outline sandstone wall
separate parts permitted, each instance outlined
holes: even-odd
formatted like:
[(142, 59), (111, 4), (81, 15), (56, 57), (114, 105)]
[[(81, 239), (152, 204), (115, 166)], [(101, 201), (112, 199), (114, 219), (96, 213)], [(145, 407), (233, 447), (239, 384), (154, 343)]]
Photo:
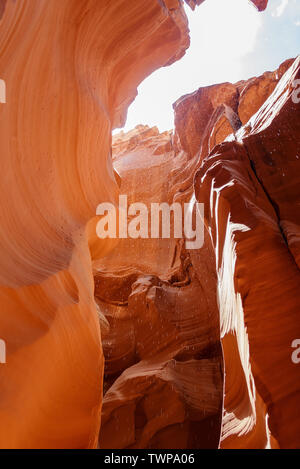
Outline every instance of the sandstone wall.
[[(232, 85), (228, 83), (200, 89), (174, 103), (176, 131), (158, 134), (157, 129), (140, 126), (127, 134), (121, 133), (113, 138), (114, 164), (122, 179), (121, 192), (130, 194), (130, 201), (187, 202), (194, 197), (205, 204), (205, 242), (202, 249), (190, 252), (184, 248), (184, 240), (123, 240), (109, 256), (94, 264), (96, 301), (105, 313), (110, 329), (105, 330), (103, 342), (106, 361), (104, 384), (103, 424), (99, 443), (106, 448), (196, 448), (207, 447), (238, 448), (299, 447), (299, 421), (296, 401), (299, 397), (299, 368), (291, 360), (291, 344), (300, 332), (297, 321), (299, 280), (298, 209), (299, 106), (292, 99), (293, 83), (299, 76), (299, 59), (285, 61), (276, 71)], [(195, 390), (200, 400), (192, 398)]]

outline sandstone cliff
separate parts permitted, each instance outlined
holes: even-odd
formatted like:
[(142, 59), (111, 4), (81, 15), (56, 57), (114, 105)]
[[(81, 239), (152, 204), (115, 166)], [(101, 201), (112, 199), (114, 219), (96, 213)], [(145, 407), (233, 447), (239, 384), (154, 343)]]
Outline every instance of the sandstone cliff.
[(98, 317), (95, 301), (91, 259), (103, 255), (112, 247), (109, 241), (100, 243), (95, 234), (96, 208), (101, 201), (115, 201), (118, 189), (111, 162), (111, 128), (123, 124), (129, 103), (135, 98), (137, 85), (155, 69), (180, 58), (189, 44), (188, 24), (180, 1), (77, 0), (0, 0), (0, 76), (6, 83), (6, 104), (0, 104), (0, 133), (2, 169), (0, 189), (1, 206), (0, 255), (1, 262), (0, 313), (1, 335), (7, 346), (7, 364), (1, 365), (0, 394), (1, 405), (0, 426), (0, 447), (53, 447), (90, 448), (97, 446), (101, 415), (103, 358)]
[(103, 417), (100, 445), (106, 448), (206, 448), (210, 447), (235, 448), (299, 447), (299, 419), (295, 410), (299, 392), (299, 368), (291, 361), (291, 343), (300, 333), (297, 321), (299, 280), (298, 205), (299, 106), (292, 101), (293, 83), (299, 76), (299, 59), (283, 62), (278, 70), (235, 84), (225, 83), (200, 89), (174, 103), (176, 131), (159, 134), (158, 129), (141, 126), (126, 134), (121, 133), (113, 138), (113, 163), (121, 178), (121, 193), (130, 194), (130, 201), (188, 202), (194, 197), (205, 204), (205, 244), (199, 251), (185, 250), (183, 240), (122, 240), (112, 253), (95, 264), (95, 300), (108, 319), (109, 329), (102, 335), (105, 358)]

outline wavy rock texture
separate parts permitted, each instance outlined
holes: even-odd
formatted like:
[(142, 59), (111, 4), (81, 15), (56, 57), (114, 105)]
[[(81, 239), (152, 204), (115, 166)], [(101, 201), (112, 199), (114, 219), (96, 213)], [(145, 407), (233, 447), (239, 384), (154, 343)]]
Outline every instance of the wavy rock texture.
[(300, 196), (298, 163), (300, 148), (299, 144), (300, 108), (293, 100), (294, 82), (300, 75), (299, 57), (283, 76), (272, 94), (248, 122), (225, 142), (214, 148), (208, 157), (204, 159), (194, 181), (196, 199), (206, 204), (205, 222), (209, 230), (216, 255), (216, 264), (218, 276), (218, 296), (220, 308), (221, 336), (224, 359), (224, 410), (221, 435), (221, 448), (299, 447), (299, 416), (295, 411), (299, 398), (300, 369), (291, 360), (291, 344), (300, 333), (298, 317), (299, 305), (299, 217), (297, 208)]
[[(300, 281), (299, 268), (299, 191), (300, 111), (299, 104), (293, 101), (294, 83), (300, 76), (300, 58), (298, 58), (283, 77), (269, 99), (238, 133), (236, 142), (226, 144), (209, 157), (198, 177), (209, 180), (215, 170), (218, 174), (210, 190), (218, 190), (219, 184), (228, 186), (219, 192), (219, 200), (215, 202), (216, 224), (223, 224), (224, 241), (219, 240), (219, 282), (220, 299), (226, 297), (224, 279), (227, 270), (235, 266), (233, 279), (236, 287), (237, 303), (226, 301), (222, 316), (224, 321), (221, 329), (225, 358), (236, 346), (232, 337), (244, 321), (246, 327), (245, 338), (245, 353), (249, 346), (250, 358), (249, 376), (254, 378), (252, 390), (249, 394), (256, 398), (256, 413), (248, 407), (248, 416), (257, 421), (267, 415), (271, 435), (282, 448), (299, 448), (299, 434), (300, 418), (296, 411), (300, 390), (300, 368), (291, 361), (291, 342), (300, 336), (299, 311), (300, 302), (298, 293)], [(224, 446), (229, 445), (232, 432), (236, 431), (236, 414), (234, 420), (229, 415), (223, 430)], [(225, 379), (225, 408), (228, 415), (232, 407), (232, 396), (229, 373), (227, 387)], [(213, 169), (211, 164), (217, 152), (227, 162)], [(230, 257), (224, 249), (227, 241), (237, 252)], [(234, 315), (238, 311), (242, 312), (241, 320), (232, 328)], [(257, 445), (258, 432), (253, 428), (251, 445)], [(235, 154), (234, 159), (246, 160), (242, 171), (232, 159)], [(258, 411), (257, 405), (261, 400), (266, 409)], [(217, 211), (223, 204), (224, 210), (220, 219)], [(231, 166), (235, 173), (228, 177), (228, 170)], [(246, 174), (246, 166), (252, 170)], [(228, 220), (224, 222), (228, 208)], [(246, 439), (252, 434), (248, 431)], [(201, 182), (197, 189), (201, 191)], [(249, 343), (247, 347), (247, 334)]]
[(262, 76), (239, 82), (235, 84), (225, 83), (200, 88), (193, 93), (182, 97), (174, 103), (175, 121), (176, 136), (180, 139), (181, 148), (192, 158), (196, 155), (202, 159), (218, 144), (223, 142), (226, 137), (234, 131), (235, 132), (253, 116), (273, 91), (283, 75), (291, 65), (294, 60), (288, 59), (275, 72), (265, 72)]
[(122, 179), (121, 192), (130, 194), (130, 201), (187, 202), (194, 196), (205, 205), (205, 244), (198, 252), (185, 250), (183, 240), (168, 243), (164, 240), (123, 240), (112, 253), (94, 264), (96, 301), (107, 318), (107, 328), (103, 333), (103, 346), (106, 359), (104, 383), (103, 420), (99, 444), (106, 448), (194, 448), (209, 447), (236, 448), (299, 447), (299, 421), (296, 402), (299, 397), (299, 368), (291, 360), (291, 343), (300, 333), (297, 321), (299, 277), (299, 255), (297, 207), (299, 196), (299, 106), (292, 101), (293, 83), (299, 76), (299, 59), (287, 61), (276, 71), (233, 85), (227, 83), (201, 89), (179, 100), (174, 106), (176, 127), (174, 136), (170, 131), (159, 135), (157, 129), (140, 126), (127, 134), (121, 133), (113, 138), (114, 164)]
[[(214, 447), (218, 445), (222, 407), (222, 362), (216, 296), (206, 298), (205, 290), (211, 279), (197, 277), (190, 254), (184, 248), (183, 240), (157, 239), (123, 239), (109, 256), (94, 263), (95, 273), (95, 297), (109, 324), (109, 331), (103, 333), (103, 347), (105, 358), (104, 396), (100, 448), (175, 448)], [(180, 170), (186, 159), (176, 157), (171, 133), (158, 134), (158, 130), (140, 126), (132, 132), (115, 137), (113, 147), (115, 167), (121, 177), (121, 194), (129, 194), (128, 203), (143, 201), (149, 208), (151, 202), (173, 202), (172, 172)]]
[[(138, 84), (154, 70), (181, 58), (189, 44), (187, 21), (181, 0), (101, 0), (50, 0), (0, 0), (0, 69), (7, 88), (7, 103), (0, 108), (0, 136), (3, 165), (0, 188), (1, 203), (0, 256), (1, 261), (0, 312), (1, 336), (7, 343), (7, 364), (0, 364), (0, 446), (6, 448), (94, 448), (98, 445), (103, 382), (104, 394), (100, 446), (108, 448), (190, 448), (213, 447), (234, 448), (299, 447), (299, 368), (291, 360), (291, 342), (299, 336), (299, 172), (299, 106), (292, 101), (293, 81), (299, 77), (299, 60), (284, 63), (276, 72), (233, 85), (227, 83), (199, 90), (175, 103), (176, 133), (140, 127), (115, 139), (111, 150), (111, 128), (123, 125), (128, 107), (135, 97)], [(95, 233), (97, 205), (103, 201), (116, 202), (119, 189), (133, 202), (205, 202), (205, 242), (201, 250), (188, 251), (183, 240), (143, 240), (99, 241)], [(252, 1), (259, 10), (266, 8), (267, 0)], [(185, 0), (192, 9), (202, 0)]]
[(92, 448), (97, 445), (101, 410), (103, 361), (98, 314), (95, 301), (91, 259), (105, 255), (112, 247), (111, 243), (95, 240), (96, 208), (101, 201), (114, 201), (118, 192), (110, 157), (112, 127), (121, 125), (125, 118), (128, 105), (135, 98), (137, 85), (155, 69), (180, 58), (189, 44), (187, 20), (181, 2), (111, 0), (50, 0), (0, 0), (0, 70), (7, 87), (7, 103), (0, 107), (0, 136), (3, 167), (0, 186), (1, 206), (0, 254), (1, 264), (0, 310), (1, 336), (7, 344), (7, 364), (1, 365), (0, 396), (0, 447)]

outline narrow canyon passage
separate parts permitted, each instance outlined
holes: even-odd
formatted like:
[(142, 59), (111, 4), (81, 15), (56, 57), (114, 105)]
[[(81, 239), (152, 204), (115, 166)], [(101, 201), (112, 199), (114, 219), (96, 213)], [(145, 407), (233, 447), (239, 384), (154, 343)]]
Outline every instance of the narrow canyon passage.
[[(109, 448), (218, 448), (222, 406), (222, 358), (219, 333), (219, 323), (216, 299), (214, 270), (206, 272), (214, 282), (209, 291), (209, 279), (197, 276), (190, 253), (185, 249), (183, 239), (127, 239), (121, 241), (108, 257), (95, 263), (95, 293), (96, 301), (109, 323), (109, 331), (102, 334), (105, 363), (104, 387), (106, 391), (103, 402), (102, 425), (100, 437), (100, 447)], [(120, 194), (128, 194), (128, 204), (142, 200), (147, 206), (152, 202), (172, 202), (174, 188), (173, 173), (181, 173), (188, 160), (183, 152), (178, 155), (173, 147), (173, 137), (171, 133), (159, 134), (157, 129), (142, 128), (115, 143), (113, 161), (122, 181)]]
[[(0, 176), (0, 338), (6, 346), (6, 363), (0, 363), (0, 448), (118, 448), (122, 449), (275, 448), (300, 448), (300, 416), (298, 408), (300, 393), (300, 365), (292, 359), (292, 345), (300, 336), (299, 308), (300, 266), (300, 106), (299, 101), (300, 57), (287, 59), (277, 70), (242, 81), (202, 87), (174, 102), (175, 129), (164, 133), (144, 125), (112, 137), (112, 130), (124, 126), (128, 107), (136, 97), (138, 85), (155, 70), (181, 60), (190, 42), (184, 3), (193, 9), (205, 0), (50, 0), (0, 0), (0, 77), (6, 84), (5, 102), (0, 104), (0, 136), (3, 170)], [(195, 218), (199, 204), (203, 204), (204, 243), (200, 249), (187, 248), (186, 238), (100, 239), (97, 233), (99, 203), (111, 203), (118, 211), (119, 195), (126, 195), (128, 204), (142, 202), (148, 209), (152, 203), (188, 204)], [(251, 0), (260, 12), (267, 8), (268, 0)]]
[[(254, 157), (261, 147), (260, 122), (265, 114), (266, 127), (272, 135), (278, 135), (275, 113), (276, 102), (292, 90), (293, 79), (299, 72), (299, 60), (286, 60), (276, 71), (235, 84), (226, 83), (200, 89), (180, 99), (174, 104), (176, 132), (159, 133), (157, 129), (140, 126), (126, 134), (122, 132), (113, 137), (113, 163), (121, 178), (120, 194), (128, 194), (128, 204), (141, 201), (154, 202), (188, 202), (193, 194), (201, 201), (205, 201), (205, 219), (207, 231), (203, 248), (195, 251), (185, 249), (184, 240), (152, 239), (123, 239), (109, 256), (94, 263), (95, 298), (108, 323), (102, 335), (105, 360), (103, 415), (100, 446), (106, 448), (170, 448), (243, 447), (254, 448), (277, 447), (278, 443), (269, 428), (268, 419), (274, 424), (273, 402), (270, 391), (276, 382), (264, 386), (256, 371), (257, 363), (250, 355), (250, 345), (258, 343), (258, 363), (260, 348), (278, 348), (274, 341), (287, 340), (284, 334), (281, 339), (269, 329), (269, 338), (264, 341), (262, 334), (268, 327), (270, 309), (274, 318), (281, 315), (276, 295), (258, 306), (254, 292), (262, 288), (257, 262), (252, 267), (247, 254), (261, 244), (260, 231), (274, 240), (263, 248), (263, 277), (267, 276), (271, 291), (280, 274), (274, 275), (276, 264), (281, 269), (280, 250), (287, 250), (284, 260), (288, 285), (286, 303), (279, 306), (290, 310), (284, 332), (289, 335), (293, 330), (292, 312), (297, 310), (298, 271), (290, 258), (289, 249), (298, 254), (293, 241), (290, 246), (281, 241), (286, 239), (274, 209), (276, 203), (259, 177)], [(290, 113), (296, 113), (281, 138), (285, 138), (288, 149), (298, 133), (299, 109), (292, 106)], [(273, 150), (284, 162), (287, 173), (297, 162), (296, 154), (288, 159), (279, 153), (281, 148), (272, 137)], [(255, 315), (259, 315), (262, 330), (257, 330)], [(275, 434), (288, 433), (275, 425)], [(223, 356), (225, 361), (226, 381), (223, 372)], [(245, 255), (247, 270), (242, 270)], [(246, 323), (248, 308), (252, 311)], [(291, 362), (291, 371), (298, 372)], [(259, 249), (255, 257), (260, 260)], [(223, 387), (225, 391), (223, 413)]]

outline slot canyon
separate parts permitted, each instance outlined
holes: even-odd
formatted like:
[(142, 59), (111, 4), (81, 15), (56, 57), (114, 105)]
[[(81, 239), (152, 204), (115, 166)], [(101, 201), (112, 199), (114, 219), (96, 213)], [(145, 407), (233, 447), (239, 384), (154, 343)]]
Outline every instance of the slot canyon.
[[(0, 0), (0, 77), (6, 83), (6, 102), (0, 105), (0, 151), (2, 165), (0, 191), (0, 338), (6, 342), (6, 363), (0, 363), (0, 448), (141, 449), (284, 449), (300, 447), (300, 365), (291, 360), (293, 340), (300, 339), (300, 92), (294, 88), (300, 81), (300, 57), (286, 59), (276, 70), (233, 83), (210, 84), (180, 98), (173, 104), (175, 129), (163, 132), (146, 124), (112, 135), (113, 129), (121, 128), (141, 82), (154, 71), (180, 60), (190, 45), (189, 28), (185, 8), (196, 9), (204, 0)], [(120, 194), (127, 194), (129, 203), (188, 204), (195, 215), (196, 203), (204, 204), (204, 242), (200, 249), (188, 249), (184, 238), (100, 239), (95, 231), (100, 218), (96, 211), (99, 204), (106, 202), (118, 207)], [(260, 12), (268, 8), (268, 0), (251, 0)]]

